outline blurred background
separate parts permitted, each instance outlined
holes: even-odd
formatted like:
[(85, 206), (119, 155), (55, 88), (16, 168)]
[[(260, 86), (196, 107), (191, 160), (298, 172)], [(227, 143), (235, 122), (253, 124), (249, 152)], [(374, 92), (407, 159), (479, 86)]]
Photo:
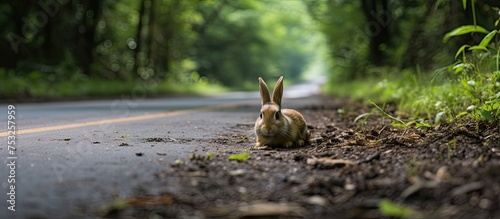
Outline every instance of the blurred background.
[(328, 81), (325, 85), (325, 92), (348, 94), (355, 92), (351, 89), (343, 88), (342, 84), (363, 79), (366, 86), (372, 86), (366, 80), (372, 79), (378, 83), (380, 78), (389, 78), (394, 75), (431, 75), (455, 62), (455, 54), (461, 45), (481, 41), (484, 35), (478, 34), (463, 38), (453, 38), (444, 43), (443, 36), (458, 26), (471, 23), (472, 19), (487, 29), (494, 29), (498, 14), (494, 7), (499, 5), (497, 0), (477, 0), (474, 7), (464, 7), (464, 1), (428, 0), (399, 1), (395, 0), (144, 0), (52, 0), (30, 1), (18, 0), (0, 3), (0, 57), (0, 99), (7, 100), (96, 97), (113, 96), (136, 91), (146, 95), (177, 93), (213, 93), (234, 90), (257, 90), (256, 78), (260, 76), (271, 79), (284, 74), (288, 83), (319, 79)]

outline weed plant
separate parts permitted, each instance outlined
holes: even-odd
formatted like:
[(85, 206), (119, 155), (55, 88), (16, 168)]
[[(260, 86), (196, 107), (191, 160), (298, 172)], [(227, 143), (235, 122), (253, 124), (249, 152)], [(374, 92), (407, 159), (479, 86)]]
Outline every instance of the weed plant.
[[(471, 34), (486, 34), (478, 45), (463, 45), (457, 50), (454, 63), (437, 70), (432, 75), (424, 74), (418, 70), (400, 70), (395, 68), (383, 67), (374, 70), (385, 73), (380, 78), (376, 77), (334, 87), (326, 87), (327, 91), (340, 95), (347, 95), (360, 99), (389, 104), (397, 104), (399, 111), (399, 117), (405, 120), (404, 126), (412, 124), (419, 126), (428, 126), (459, 119), (471, 119), (477, 121), (495, 122), (500, 120), (500, 68), (499, 19), (495, 20), (495, 30), (488, 30), (476, 24), (474, 18), (474, 24), (461, 26), (456, 28), (445, 35), (442, 43), (446, 43), (451, 37), (465, 37)], [(401, 120), (393, 120), (395, 125), (401, 125)], [(373, 103), (378, 111), (384, 110)], [(467, 1), (463, 0), (465, 9)], [(470, 5), (475, 5), (473, 0)]]

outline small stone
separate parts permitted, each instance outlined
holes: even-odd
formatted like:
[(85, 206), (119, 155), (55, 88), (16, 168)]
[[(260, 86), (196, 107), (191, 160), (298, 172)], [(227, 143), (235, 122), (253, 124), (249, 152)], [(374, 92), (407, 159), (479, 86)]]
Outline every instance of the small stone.
[(354, 184), (346, 183), (344, 187), (344, 189), (349, 190), (354, 190), (356, 187)]
[(178, 167), (182, 165), (183, 165), (184, 162), (182, 160), (178, 159), (176, 159), (172, 165), (172, 167)]
[(318, 195), (313, 195), (315, 196), (312, 196), (307, 199), (307, 203), (312, 204), (310, 205), (326, 206), (328, 204), (328, 200), (327, 199), (323, 197)]
[(296, 176), (292, 175), (293, 176), (285, 177), (284, 181), (289, 183), (292, 184), (300, 184), (302, 180)]
[(238, 190), (239, 193), (243, 193), (242, 194), (247, 192), (247, 189), (244, 187), (239, 187)]
[(442, 181), (450, 178), (450, 173), (449, 175), (448, 168), (445, 166), (443, 166), (439, 168), (436, 173), (436, 180)]
[(493, 204), (491, 200), (487, 199), (481, 199), (479, 202), (479, 207), (483, 209), (489, 209), (491, 208)]
[(236, 170), (231, 171), (228, 173), (232, 176), (241, 176), (245, 174), (246, 174), (247, 171), (244, 169), (238, 169)]

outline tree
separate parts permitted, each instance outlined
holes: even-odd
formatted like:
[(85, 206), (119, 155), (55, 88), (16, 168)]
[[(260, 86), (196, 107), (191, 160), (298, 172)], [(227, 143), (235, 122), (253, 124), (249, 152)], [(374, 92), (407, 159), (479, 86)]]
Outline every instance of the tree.
[[(26, 0), (0, 4), (0, 24), (5, 28), (0, 31), (4, 36), (0, 42), (0, 49), (14, 53), (0, 60), (0, 69), (15, 69), (16, 75), (31, 74), (49, 76), (61, 80), (67, 77), (124, 80), (147, 79), (153, 77), (159, 80), (167, 79), (181, 81), (187, 78), (206, 78), (229, 86), (252, 87), (255, 83), (247, 86), (246, 80), (254, 81), (258, 76), (285, 75), (290, 79), (298, 79), (315, 53), (314, 49), (309, 46), (315, 38), (303, 6), (298, 0), (290, 2), (242, 0), (238, 1), (220, 0), (197, 0), (193, 1), (173, 0), (130, 0), (114, 1), (108, 0), (96, 1), (77, 0), (73, 1), (41, 1), (36, 4), (26, 4)], [(23, 28), (30, 30), (23, 34)]]
[(388, 0), (361, 0), (361, 6), (362, 10), (367, 22), (365, 26), (365, 32), (370, 39), (369, 46), (369, 55), (368, 57), (371, 63), (377, 66), (381, 66), (386, 64), (386, 56), (384, 52), (381, 47), (386, 46), (391, 43), (391, 34), (389, 31), (389, 27), (391, 24), (392, 14), (388, 6)]

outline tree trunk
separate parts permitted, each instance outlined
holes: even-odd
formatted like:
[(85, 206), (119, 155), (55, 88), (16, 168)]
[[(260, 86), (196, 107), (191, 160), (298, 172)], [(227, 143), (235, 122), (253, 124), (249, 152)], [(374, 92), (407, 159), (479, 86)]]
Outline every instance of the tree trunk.
[(362, 0), (362, 9), (365, 16), (367, 20), (367, 24), (365, 26), (365, 32), (370, 39), (369, 46), (369, 61), (373, 64), (379, 66), (384, 65), (386, 61), (386, 57), (380, 46), (384, 44), (390, 44), (391, 38), (389, 31), (389, 26), (391, 22), (391, 14), (388, 7), (388, 0)]
[[(416, 25), (412, 32), (408, 41), (408, 45), (402, 59), (401, 67), (402, 69), (415, 67), (416, 66), (422, 66), (425, 70), (428, 66), (426, 64), (432, 63), (432, 60), (433, 56), (427, 53), (427, 57), (423, 57), (419, 56), (419, 50), (426, 50), (430, 52), (435, 51), (431, 49), (426, 49), (430, 40), (435, 40), (433, 39), (427, 39), (424, 35), (425, 30), (425, 26), (421, 25)], [(433, 1), (427, 4), (426, 9), (426, 13), (421, 16), (414, 21), (418, 24), (426, 24), (431, 16), (431, 13), (435, 7), (435, 2)], [(412, 10), (411, 8), (406, 10)]]
[(139, 74), (138, 70), (141, 65), (140, 57), (139, 56), (141, 51), (142, 41), (142, 33), (144, 20), (143, 19), (145, 12), (145, 8), (146, 0), (142, 0), (139, 12), (139, 18), (135, 40), (136, 46), (134, 49), (134, 59), (135, 61), (133, 70), (133, 74)]
[(11, 9), (6, 11), (8, 12), (2, 16), (6, 16), (6, 22), (2, 28), (6, 28), (0, 31), (0, 34), (3, 36), (0, 40), (0, 48), (4, 53), (8, 53), (10, 55), (3, 56), (0, 60), (0, 66), (7, 68), (16, 68), (18, 63), (30, 57), (33, 57), (33, 48), (29, 48), (26, 42), (26, 37), (23, 32), (23, 27), (24, 23), (22, 18), (31, 12), (33, 8), (32, 4), (26, 4), (22, 2), (18, 1), (9, 1), (9, 5)]
[(155, 18), (156, 14), (155, 12), (156, 4), (156, 0), (150, 0), (149, 16), (148, 31), (147, 46), (148, 44), (148, 61), (147, 66), (152, 67), (155, 71), (160, 70), (156, 68), (156, 61), (157, 57), (156, 55), (155, 28), (156, 22)]
[(75, 59), (79, 65), (85, 75), (92, 75), (92, 69), (91, 67), (94, 62), (94, 52), (97, 45), (95, 37), (97, 23), (102, 9), (102, 1), (83, 1), (84, 11), (84, 16), (81, 21), (80, 25), (76, 26), (78, 39), (78, 43), (76, 55)]

